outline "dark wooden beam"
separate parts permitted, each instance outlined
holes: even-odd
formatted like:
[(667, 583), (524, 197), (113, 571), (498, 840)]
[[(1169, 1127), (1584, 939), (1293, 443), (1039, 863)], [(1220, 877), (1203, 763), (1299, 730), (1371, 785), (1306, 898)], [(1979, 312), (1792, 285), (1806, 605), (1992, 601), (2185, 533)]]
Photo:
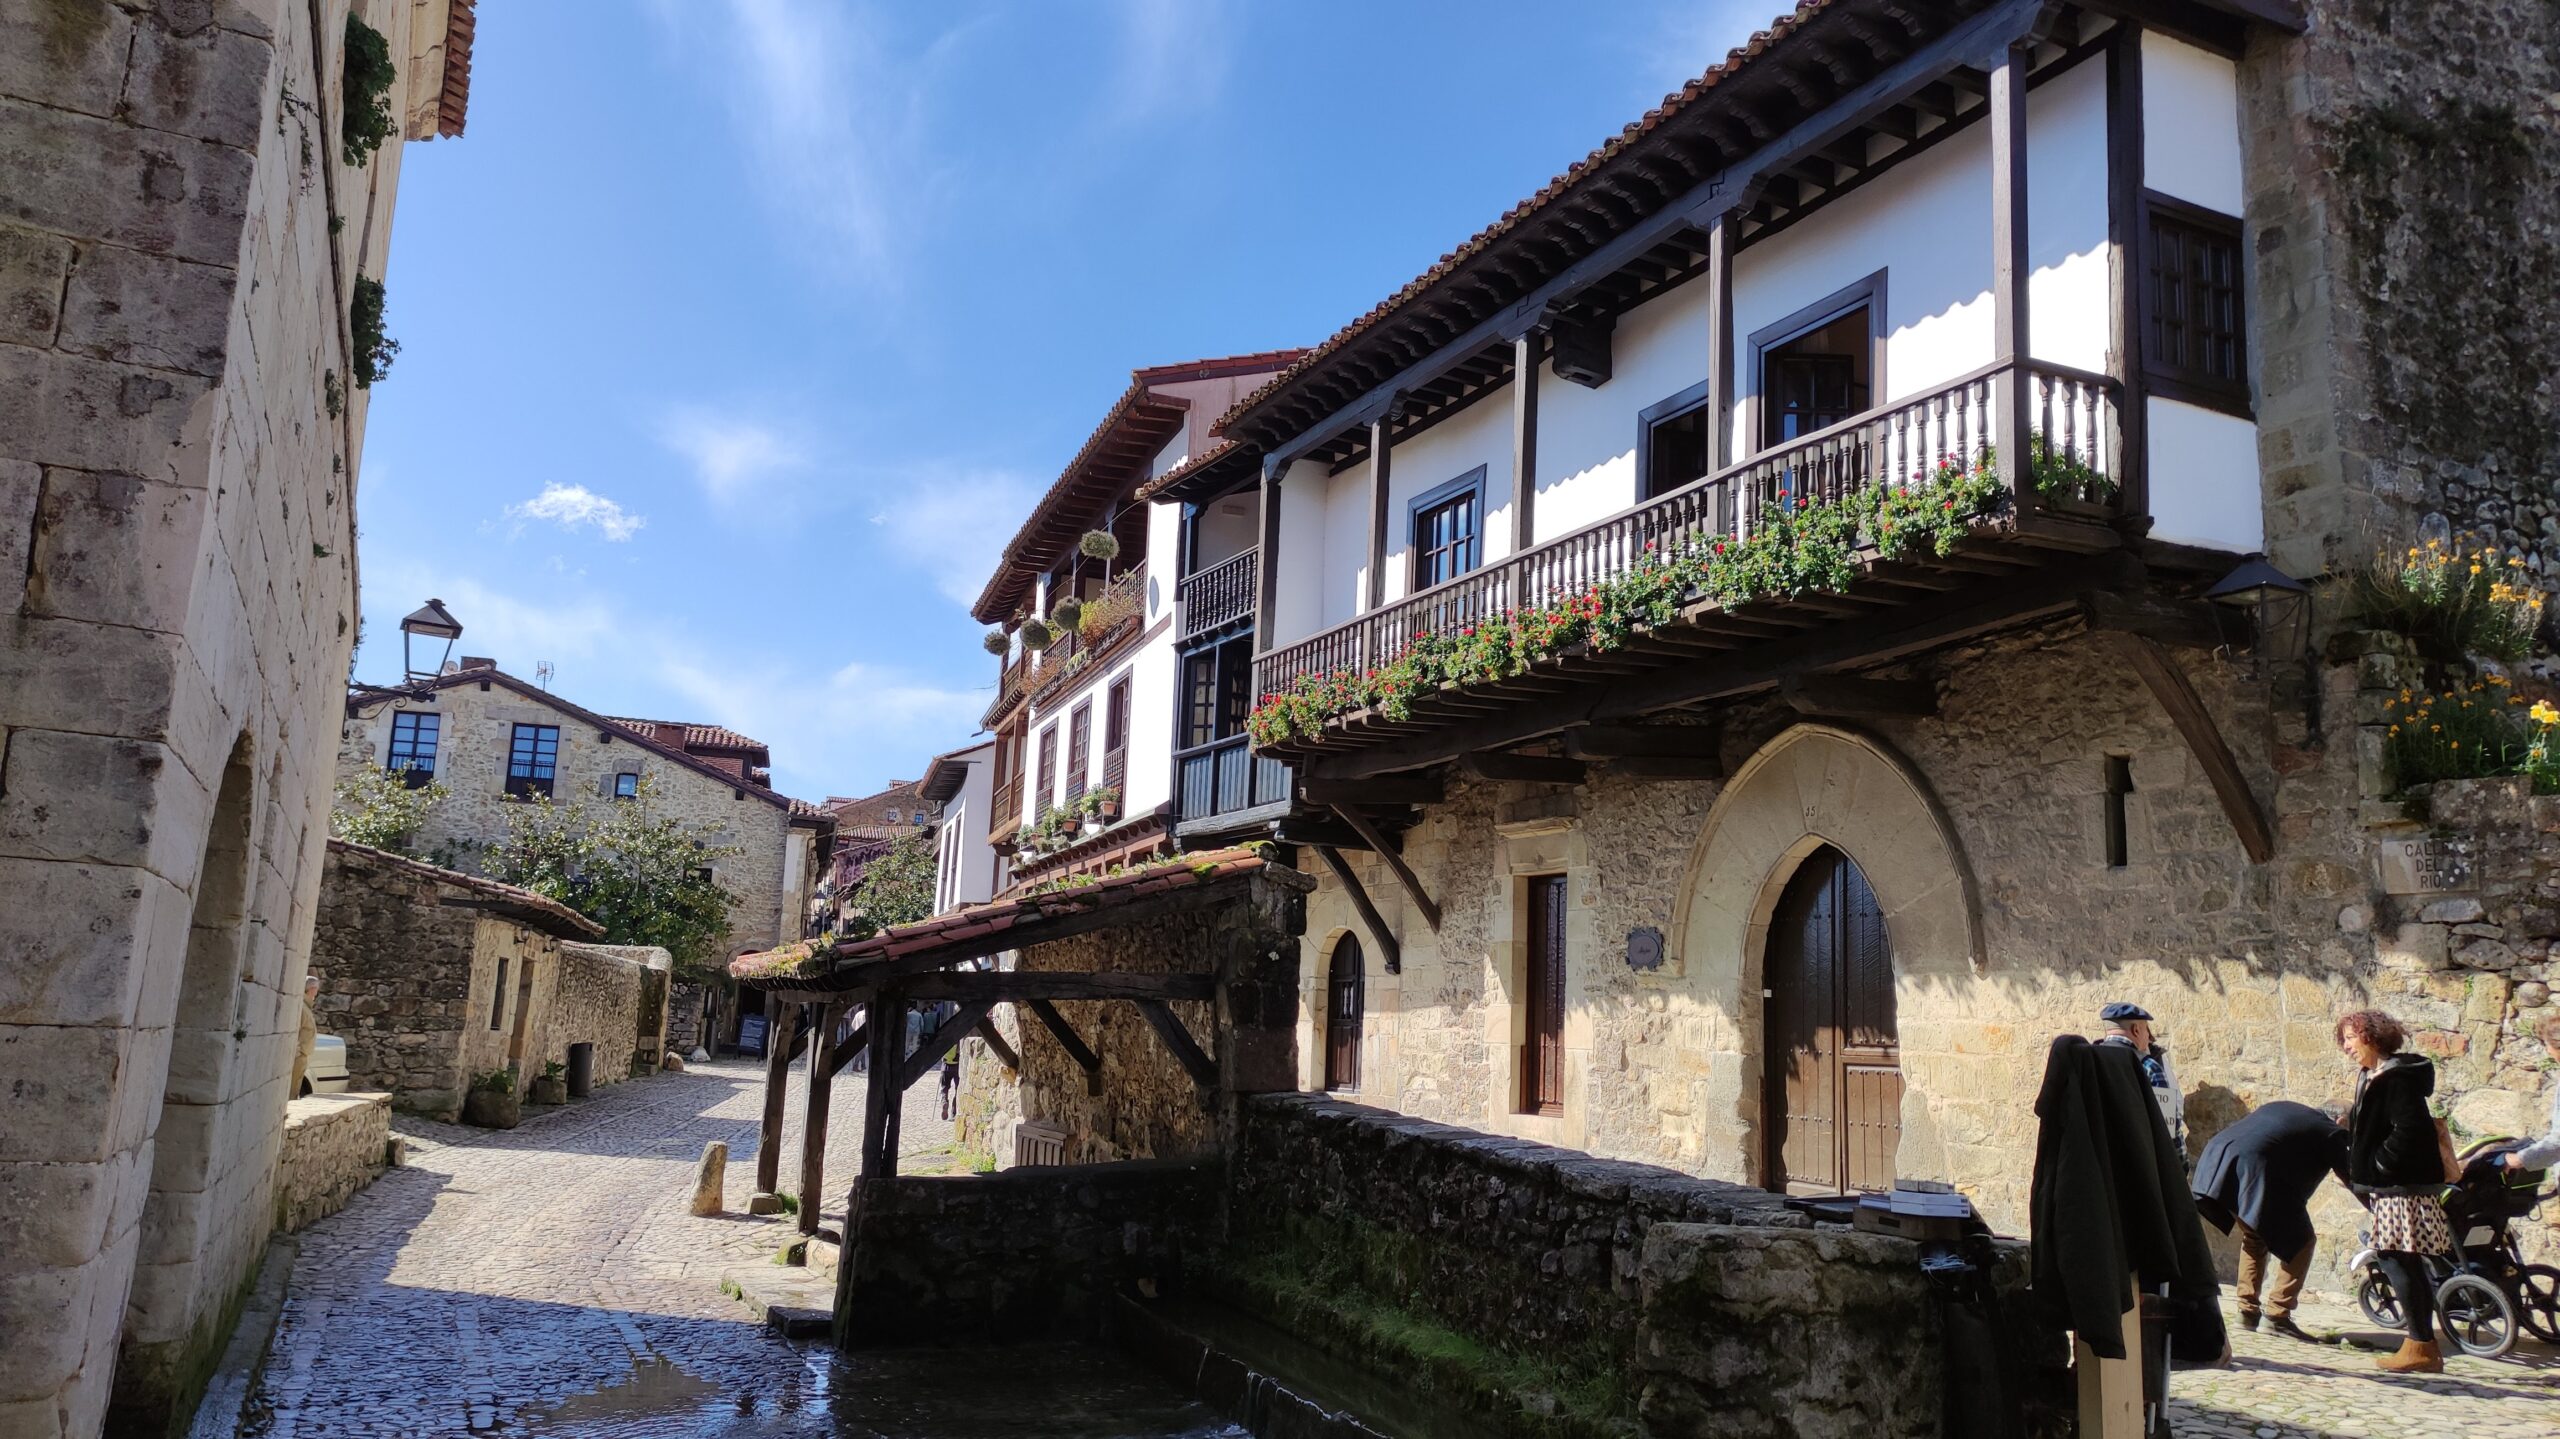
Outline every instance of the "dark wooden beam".
[(1279, 563), (1281, 484), (1286, 465), (1266, 456), (1257, 508), (1257, 608), (1253, 622), (1253, 651), (1258, 654), (1272, 647)]
[(847, 1007), (840, 1002), (823, 1005), (812, 1037), (809, 1081), (804, 1099), (804, 1125), (800, 1163), (798, 1230), (804, 1235), (816, 1234), (823, 1202), (825, 1158), (832, 1087), (831, 1077), (824, 1072), (821, 1044), (833, 1033)]
[(1426, 892), (1418, 878), (1402, 856), (1398, 847), (1390, 843), (1369, 819), (1355, 808), (1345, 805), (1335, 805), (1334, 810), (1347, 826), (1362, 837), (1389, 868), (1406, 891), (1410, 900), (1436, 934), (1441, 929), (1442, 909)]
[[(779, 1180), (780, 1153), (787, 1103), (787, 1078), (802, 1006), (782, 1002), (768, 1029), (766, 1079), (756, 1164), (756, 1192), (769, 1194), (776, 1191)], [(812, 1062), (813, 1083), (817, 1081), (817, 1064)]]
[(839, 1073), (868, 1045), (868, 1021), (867, 1017), (852, 1028), (843, 1040), (830, 1046), (823, 1055), (827, 1074), (831, 1077)]
[(1810, 716), (1856, 718), (1933, 716), (1938, 711), (1935, 684), (1921, 680), (1891, 680), (1824, 674), (1790, 676), (1779, 685), (1782, 700), (1799, 713)]
[(1282, 817), (1275, 825), (1273, 837), (1282, 843), (1347, 850), (1365, 850), (1368, 844), (1357, 833), (1335, 821), (1296, 815)]
[(978, 1002), (1119, 999), (1142, 997), (1197, 1000), (1214, 997), (1215, 976), (1204, 974), (999, 970), (918, 975), (899, 983), (901, 996), (924, 1002), (956, 1001), (966, 1005)]
[(1469, 754), (1460, 761), (1461, 767), (1478, 778), (1490, 781), (1511, 781), (1576, 786), (1587, 783), (1588, 769), (1582, 761), (1566, 758), (1527, 755), (1491, 750)]
[(1023, 1001), (1086, 1076), (1086, 1092), (1091, 1096), (1100, 1094), (1100, 1061), (1098, 1055), (1082, 1040), (1073, 1027), (1047, 999), (1031, 998)]
[(2115, 456), (2123, 514), (2137, 517), (2151, 514), (2147, 477), (2147, 387), (2145, 383), (2143, 293), (2146, 279), (2141, 269), (2144, 180), (2143, 77), (2140, 27), (2121, 24), (2109, 39), (2106, 57), (2110, 327), (2109, 374), (2117, 383), (2116, 402), (2109, 407), (2111, 453)]
[(907, 1057), (898, 1073), (897, 1086), (900, 1093), (910, 1088), (930, 1070), (938, 1066), (943, 1056), (990, 1013), (996, 1001), (982, 998), (962, 1005), (930, 1034), (923, 1036), (914, 1052)]
[(2266, 863), (2274, 854), (2274, 835), (2265, 812), (2241, 771), (2211, 714), (2184, 673), (2159, 643), (2141, 635), (2117, 635), (2114, 641), (2175, 726), (2206, 775), (2247, 855), (2255, 863)]
[[(1708, 386), (1709, 472), (1719, 472), (1731, 463), (1731, 419), (1735, 390), (1732, 267), (1736, 219), (1732, 211), (1717, 215), (1707, 228)], [(1646, 477), (1638, 476), (1639, 487), (1646, 482)]]
[(1714, 725), (1637, 725), (1616, 724), (1583, 726), (1565, 733), (1564, 742), (1569, 755), (1583, 760), (1613, 760), (1625, 758), (1714, 758), (1721, 754), (1721, 730)]
[(1204, 1107), (1214, 1106), (1219, 1087), (1219, 1077), (1216, 1064), (1204, 1051), (1180, 1019), (1162, 1000), (1139, 1000), (1139, 1012), (1194, 1083)]
[[(906, 1003), (902, 996), (887, 992), (875, 998), (867, 1023), (869, 1029), (864, 1122), (859, 1161), (861, 1177), (894, 1177), (897, 1157), (897, 1121), (902, 1093), (893, 1081), (905, 1057), (902, 1051), (905, 1029)], [(810, 1218), (817, 1206), (809, 1194), (802, 1195), (803, 1232), (815, 1232)]]
[(2213, 606), (2205, 601), (2172, 599), (2147, 592), (2092, 591), (2082, 597), (2083, 620), (2092, 631), (2139, 635), (2173, 647), (2212, 650), (2228, 642)]
[(1379, 950), (1385, 973), (1396, 974), (1401, 973), (1401, 950), (1399, 942), (1370, 898), (1360, 880), (1334, 846), (1319, 844), (1312, 847), (1344, 887), (1347, 895)]
[(1543, 366), (1543, 337), (1534, 329), (1527, 329), (1514, 339), (1512, 431), (1513, 449), (1513, 499), (1512, 552), (1516, 554), (1531, 548), (1534, 542), (1534, 508), (1536, 499), (1539, 391)]
[(981, 1018), (975, 1028), (976, 1036), (985, 1042), (1000, 1064), (1009, 1072), (1018, 1076), (1021, 1069), (1019, 1055), (1005, 1038), (991, 1016)]
[(1726, 777), (1720, 757), (1709, 755), (1690, 756), (1633, 756), (1606, 761), (1613, 772), (1631, 778), (1654, 780), (1714, 780)]
[(2000, 478), (2010, 493), (2015, 513), (2026, 517), (2036, 509), (2029, 445), (2031, 415), (2030, 376), (2022, 360), (2028, 355), (2030, 258), (2028, 192), (2027, 79), (2031, 52), (2025, 43), (2010, 44), (1988, 78), (1991, 185), (1993, 359), (2009, 367), (1992, 378), (1991, 432)]
[(1299, 784), (1300, 795), (1307, 803), (1326, 806), (1345, 804), (1395, 805), (1400, 804), (1438, 804), (1445, 800), (1445, 786), (1437, 774), (1387, 777), (1350, 784), (1341, 784), (1321, 781)]
[(1373, 612), (1384, 604), (1390, 496), (1392, 440), (1390, 433), (1397, 407), (1395, 396), (1391, 396), (1384, 411), (1371, 422), (1369, 493), (1370, 501), (1370, 520), (1365, 609)]

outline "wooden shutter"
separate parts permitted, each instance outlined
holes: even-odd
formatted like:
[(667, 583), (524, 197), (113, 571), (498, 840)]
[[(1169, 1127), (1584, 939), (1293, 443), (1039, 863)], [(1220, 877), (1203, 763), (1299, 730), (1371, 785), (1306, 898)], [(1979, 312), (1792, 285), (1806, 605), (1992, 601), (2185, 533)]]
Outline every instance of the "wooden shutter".
[(1566, 1009), (1566, 951), (1567, 877), (1552, 874), (1528, 879), (1528, 923), (1524, 985), (1527, 1031), (1522, 1050), (1522, 1112), (1550, 1115), (1562, 1113), (1564, 1088), (1564, 1020)]

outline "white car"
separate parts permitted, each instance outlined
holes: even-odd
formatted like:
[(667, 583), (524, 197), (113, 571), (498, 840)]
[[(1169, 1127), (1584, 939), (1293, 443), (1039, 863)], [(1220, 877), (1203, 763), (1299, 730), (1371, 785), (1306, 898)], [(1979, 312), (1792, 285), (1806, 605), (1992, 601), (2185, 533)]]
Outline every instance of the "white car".
[(345, 1042), (341, 1037), (323, 1034), (316, 1037), (313, 1052), (304, 1072), (303, 1094), (342, 1094), (348, 1092), (349, 1084)]

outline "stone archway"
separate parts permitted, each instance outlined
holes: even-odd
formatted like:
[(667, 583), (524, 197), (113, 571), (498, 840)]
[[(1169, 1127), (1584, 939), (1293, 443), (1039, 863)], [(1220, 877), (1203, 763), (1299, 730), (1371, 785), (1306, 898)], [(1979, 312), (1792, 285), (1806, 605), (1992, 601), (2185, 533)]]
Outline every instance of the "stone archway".
[[(1875, 737), (1834, 725), (1806, 724), (1790, 728), (1756, 752), (1724, 787), (1702, 828), (1673, 919), (1681, 983), (1709, 1014), (1706, 1101), (1710, 1115), (1730, 1117), (1735, 1142), (1707, 1155), (1708, 1173), (1742, 1182), (1760, 1182), (1762, 980), (1772, 918), (1787, 883), (1807, 856), (1828, 844), (1853, 860), (1871, 884), (1890, 935), (1896, 992), (1906, 1017), (1927, 1008), (1908, 1002), (1916, 988), (1966, 983), (1979, 973), (1984, 953), (1976, 883), (1952, 824), (1924, 780), (1903, 757)], [(1905, 1078), (1898, 1172), (1945, 1175), (1950, 1168), (1928, 1108), (1932, 1087), (1951, 1080), (1937, 1062), (1928, 1031), (1905, 1018), (1902, 1041)]]

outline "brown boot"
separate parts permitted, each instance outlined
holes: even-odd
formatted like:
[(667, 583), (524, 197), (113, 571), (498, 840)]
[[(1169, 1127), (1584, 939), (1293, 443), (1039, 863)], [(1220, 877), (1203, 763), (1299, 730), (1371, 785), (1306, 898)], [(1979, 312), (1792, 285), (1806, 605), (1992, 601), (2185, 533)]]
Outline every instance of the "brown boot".
[(2380, 1370), (2395, 1373), (2442, 1373), (2444, 1367), (2438, 1347), (2430, 1342), (2420, 1342), (2413, 1339), (2404, 1339), (2403, 1345), (2395, 1353), (2380, 1357), (2375, 1362)]

